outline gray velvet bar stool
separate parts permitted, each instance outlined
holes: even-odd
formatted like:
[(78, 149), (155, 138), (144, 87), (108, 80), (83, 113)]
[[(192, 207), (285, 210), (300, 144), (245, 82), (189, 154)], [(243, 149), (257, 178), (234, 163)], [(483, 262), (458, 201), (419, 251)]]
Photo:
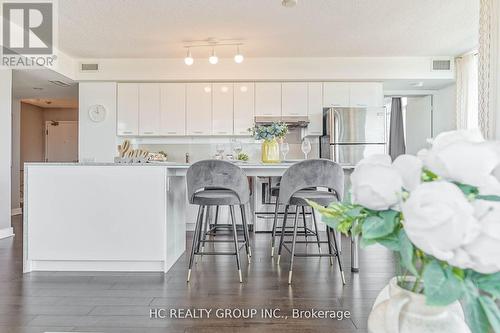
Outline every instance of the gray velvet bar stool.
[[(285, 205), (285, 214), (283, 222), (282, 230), (286, 230), (288, 213), (290, 206), (295, 206), (295, 214), (293, 226), (292, 241), (285, 241), (286, 233), (281, 231), (280, 242), (278, 252), (278, 265), (280, 261), (282, 249), (285, 249), (291, 253), (288, 284), (291, 284), (295, 257), (330, 257), (330, 264), (333, 264), (333, 257), (337, 258), (343, 284), (345, 284), (345, 279), (335, 232), (327, 226), (326, 231), (327, 237), (327, 241), (321, 241), (314, 212), (311, 207), (313, 220), (316, 231), (316, 241), (298, 241), (297, 236), (299, 208), (304, 212), (306, 208), (310, 206), (306, 200), (314, 201), (320, 205), (327, 206), (332, 202), (337, 201), (341, 201), (344, 188), (344, 174), (341, 166), (333, 161), (324, 159), (314, 159), (300, 162), (293, 165), (286, 171), (281, 180), (279, 194), (279, 204)], [(317, 243), (319, 248), (322, 243), (328, 244), (329, 254), (315, 253), (296, 253), (296, 244)], [(286, 244), (291, 244), (291, 250)], [(327, 190), (321, 190), (317, 188), (324, 188)], [(305, 221), (305, 215), (303, 217)]]
[[(193, 263), (195, 255), (235, 255), (240, 283), (242, 282), (241, 266), (239, 255), (240, 244), (244, 243), (246, 250), (248, 260), (250, 261), (250, 242), (248, 228), (245, 211), (245, 205), (249, 203), (250, 193), (248, 180), (242, 169), (230, 162), (218, 160), (203, 160), (195, 163), (191, 165), (187, 172), (187, 188), (189, 203), (200, 206), (199, 207), (193, 239), (191, 251), (187, 281), (189, 282)], [(206, 239), (208, 224), (210, 223), (209, 216), (209, 207), (215, 206), (217, 211), (219, 206), (229, 206), (232, 229), (233, 240), (211, 239)], [(234, 242), (235, 252), (228, 252), (204, 251), (204, 243), (227, 243)], [(243, 233), (244, 240), (239, 240), (237, 230), (234, 206), (239, 206), (241, 210)]]

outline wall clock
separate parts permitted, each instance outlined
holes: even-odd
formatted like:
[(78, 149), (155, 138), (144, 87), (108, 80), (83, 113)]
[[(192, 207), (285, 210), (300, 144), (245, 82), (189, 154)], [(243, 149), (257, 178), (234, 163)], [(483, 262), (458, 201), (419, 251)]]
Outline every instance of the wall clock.
[(89, 107), (88, 111), (89, 117), (93, 122), (101, 122), (105, 120), (106, 116), (106, 110), (104, 106), (102, 105), (97, 104)]

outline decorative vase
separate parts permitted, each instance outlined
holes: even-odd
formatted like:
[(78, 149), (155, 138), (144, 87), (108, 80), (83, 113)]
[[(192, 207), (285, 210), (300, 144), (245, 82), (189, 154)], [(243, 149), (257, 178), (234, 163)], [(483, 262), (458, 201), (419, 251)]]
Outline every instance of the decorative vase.
[[(397, 284), (397, 277), (394, 277), (385, 288), (381, 291), (376, 300), (368, 319), (368, 332), (374, 333), (471, 333), (465, 322), (463, 311), (458, 301), (446, 306), (431, 306), (426, 304), (424, 295), (415, 293), (408, 290), (404, 289)], [(411, 279), (406, 279), (406, 281), (411, 281)]]
[(279, 150), (279, 145), (276, 139), (271, 139), (273, 140), (264, 140), (262, 144), (262, 153), (261, 158), (263, 163), (279, 163), (280, 161)]

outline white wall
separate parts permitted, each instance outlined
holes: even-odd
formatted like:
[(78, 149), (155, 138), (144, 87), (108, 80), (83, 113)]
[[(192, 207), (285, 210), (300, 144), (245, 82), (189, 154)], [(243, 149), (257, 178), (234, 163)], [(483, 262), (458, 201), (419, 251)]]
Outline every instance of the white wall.
[(20, 136), (21, 118), (20, 120), (21, 113), (20, 111), (21, 107), (21, 103), (19, 99), (13, 99), (12, 104), (12, 162), (11, 185), (11, 205), (13, 213), (19, 213), (20, 207), (20, 149)]
[(76, 71), (74, 79), (81, 81), (170, 81), (203, 80), (215, 81), (220, 80), (304, 80), (308, 81), (319, 80), (369, 80), (410, 79), (420, 80), (429, 79), (454, 79), (454, 70), (447, 72), (431, 72), (431, 57), (336, 57), (334, 58), (248, 58), (241, 64), (235, 64), (232, 59), (221, 59), (217, 65), (211, 65), (204, 59), (198, 59), (193, 66), (186, 66), (182, 59), (79, 59), (78, 63), (99, 63), (99, 72), (84, 72)]
[(437, 91), (434, 93), (433, 108), (433, 132), (434, 136), (442, 132), (456, 129), (456, 85), (454, 84)]
[[(79, 158), (80, 162), (90, 161), (103, 162), (112, 162), (117, 151), (116, 144), (116, 82), (83, 82), (79, 84)], [(88, 114), (88, 108), (95, 104), (101, 104), (106, 108), (107, 112), (106, 119), (100, 123), (96, 123), (90, 120)]]
[(12, 70), (1, 69), (0, 72), (0, 239), (14, 235), (11, 225), (11, 149), (12, 107)]

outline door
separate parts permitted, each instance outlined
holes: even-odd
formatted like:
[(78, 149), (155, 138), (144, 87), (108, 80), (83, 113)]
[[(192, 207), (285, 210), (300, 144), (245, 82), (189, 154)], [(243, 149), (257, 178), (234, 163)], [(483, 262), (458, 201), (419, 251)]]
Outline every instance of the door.
[(382, 83), (374, 82), (357, 82), (350, 84), (350, 100), (349, 105), (353, 107), (378, 107), (383, 106), (383, 88)]
[(212, 84), (208, 83), (188, 83), (186, 91), (187, 135), (212, 135)]
[(307, 128), (307, 135), (314, 136), (319, 136), (323, 134), (323, 118), (322, 95), (322, 84), (318, 82), (319, 83), (308, 83), (308, 117), (310, 122)]
[(138, 135), (139, 127), (139, 85), (136, 83), (119, 83), (117, 86), (117, 134), (125, 136), (130, 135)]
[(215, 135), (233, 135), (233, 83), (215, 83), (211, 85), (213, 90), (212, 95), (212, 133)]
[(282, 102), (281, 87), (282, 89), (281, 83), (277, 82), (268, 82), (264, 83), (255, 83), (255, 116), (281, 116), (281, 100)]
[(186, 134), (186, 84), (182, 83), (166, 83), (160, 85), (160, 129), (161, 135), (174, 136)]
[(308, 109), (308, 84), (303, 82), (286, 82), (282, 84), (282, 116), (306, 116)]
[(254, 123), (255, 97), (254, 92), (254, 83), (243, 82), (241, 83), (234, 83), (234, 135), (245, 135), (249, 136), (250, 134), (248, 131), (249, 128), (253, 127)]
[(408, 97), (407, 100), (406, 111), (404, 116), (405, 120), (406, 153), (415, 155), (420, 150), (427, 146), (427, 140), (432, 137), (432, 96), (422, 96)]
[(160, 85), (156, 83), (141, 83), (139, 86), (139, 134), (143, 136), (158, 136), (160, 133)]
[(349, 94), (350, 84), (345, 82), (325, 82), (323, 85), (323, 107), (344, 107), (349, 106)]
[(78, 121), (46, 121), (45, 158), (45, 162), (78, 162)]

